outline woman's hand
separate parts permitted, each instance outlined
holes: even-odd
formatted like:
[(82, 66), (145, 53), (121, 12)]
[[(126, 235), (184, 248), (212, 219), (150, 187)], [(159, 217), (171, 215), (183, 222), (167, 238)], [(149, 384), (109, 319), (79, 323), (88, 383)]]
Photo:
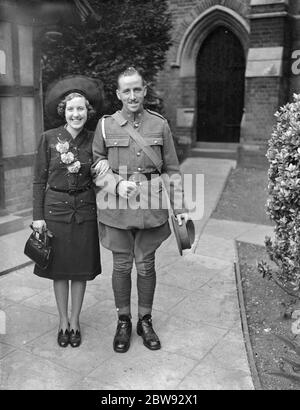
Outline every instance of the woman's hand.
[(32, 227), (36, 232), (37, 230), (39, 234), (42, 234), (47, 228), (46, 221), (44, 220), (36, 220), (32, 222)]
[(94, 168), (97, 176), (103, 176), (108, 171), (109, 167), (109, 165), (108, 160), (104, 159), (98, 162)]

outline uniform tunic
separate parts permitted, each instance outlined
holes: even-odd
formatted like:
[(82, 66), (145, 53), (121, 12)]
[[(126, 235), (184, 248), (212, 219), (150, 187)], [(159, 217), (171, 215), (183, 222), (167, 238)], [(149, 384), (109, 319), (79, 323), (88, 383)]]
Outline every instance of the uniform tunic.
[[(130, 175), (135, 172), (144, 173), (152, 173), (157, 172), (155, 165), (140, 147), (116, 121), (112, 116), (106, 116), (99, 121), (96, 129), (93, 146), (94, 163), (102, 159), (108, 159), (111, 170), (105, 177), (96, 177), (96, 184), (100, 189), (97, 194), (97, 204), (99, 211), (98, 217), (100, 222), (100, 234), (103, 245), (114, 251), (120, 251), (121, 243), (116, 229), (109, 229), (109, 227), (123, 230), (140, 229), (154, 233), (153, 228), (157, 228), (155, 233), (156, 243), (152, 245), (154, 251), (170, 234), (168, 219), (169, 214), (166, 197), (163, 192), (162, 179), (156, 175), (149, 181), (143, 182), (139, 187), (140, 200), (139, 205), (131, 207), (131, 199), (128, 200), (116, 195), (116, 186), (123, 178), (123, 169)], [(137, 116), (135, 127), (145, 140), (151, 147), (162, 161), (161, 173), (173, 178), (173, 188), (169, 192), (171, 205), (175, 214), (186, 212), (183, 203), (183, 195), (179, 165), (171, 132), (167, 120), (159, 114), (148, 110), (144, 109)], [(122, 114), (125, 120), (124, 125), (129, 119), (123, 109)], [(176, 196), (179, 200), (173, 201)], [(154, 202), (155, 206), (151, 206)]]
[[(53, 261), (47, 270), (41, 270), (36, 264), (34, 274), (52, 279), (89, 280), (94, 279), (101, 271), (95, 196), (90, 169), (92, 162), (92, 147), (93, 133), (84, 128), (74, 140), (70, 134), (63, 126), (45, 132), (42, 136), (39, 144), (35, 163), (33, 189), (33, 220), (45, 219), (48, 229), (55, 235), (52, 241), (54, 252)], [(69, 150), (82, 165), (77, 173), (70, 173), (67, 168), (68, 164), (62, 162), (60, 153), (57, 149), (57, 143), (66, 141), (69, 143)], [(84, 191), (76, 193), (76, 189)], [(57, 192), (56, 190), (67, 192)]]

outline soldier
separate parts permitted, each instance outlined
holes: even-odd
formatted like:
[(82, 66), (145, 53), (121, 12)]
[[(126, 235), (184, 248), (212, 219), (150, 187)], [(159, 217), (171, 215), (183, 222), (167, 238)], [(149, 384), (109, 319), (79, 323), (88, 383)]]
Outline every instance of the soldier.
[[(173, 178), (173, 189), (169, 190), (170, 202), (179, 224), (190, 219), (183, 203), (183, 195), (179, 165), (170, 129), (166, 119), (158, 113), (145, 109), (143, 104), (147, 89), (141, 73), (132, 66), (118, 76), (117, 98), (122, 102), (122, 109), (112, 116), (104, 116), (97, 125), (93, 145), (94, 166), (103, 159), (108, 159), (110, 170), (105, 176), (95, 178), (96, 185), (101, 188), (97, 194), (99, 229), (102, 245), (112, 251), (113, 259), (112, 285), (118, 316), (117, 328), (113, 343), (113, 347), (116, 352), (125, 353), (129, 348), (132, 329), (130, 300), (131, 292), (131, 272), (134, 259), (137, 271), (138, 313), (137, 332), (142, 338), (145, 346), (153, 351), (161, 348), (160, 341), (152, 326), (151, 313), (156, 282), (155, 261), (155, 251), (171, 233), (168, 220), (168, 210), (162, 199), (162, 187), (160, 174), (164, 173)], [(142, 137), (146, 146), (151, 146), (160, 161), (159, 165), (155, 165), (138, 142), (129, 135), (127, 126), (131, 124)], [(174, 203), (174, 193), (178, 196), (180, 205)], [(153, 201), (155, 197), (159, 200)], [(155, 206), (150, 206), (155, 202)]]

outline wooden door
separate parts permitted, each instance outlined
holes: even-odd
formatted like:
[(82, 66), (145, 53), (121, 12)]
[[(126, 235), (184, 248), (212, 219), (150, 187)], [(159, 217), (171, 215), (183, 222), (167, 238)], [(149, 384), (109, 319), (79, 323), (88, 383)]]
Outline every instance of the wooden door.
[(197, 60), (197, 141), (222, 142), (239, 142), (240, 130), (240, 124), (243, 112), (244, 98), (244, 86), (245, 60), (243, 47), (237, 37), (226, 27), (220, 26), (213, 31), (205, 40), (199, 52)]

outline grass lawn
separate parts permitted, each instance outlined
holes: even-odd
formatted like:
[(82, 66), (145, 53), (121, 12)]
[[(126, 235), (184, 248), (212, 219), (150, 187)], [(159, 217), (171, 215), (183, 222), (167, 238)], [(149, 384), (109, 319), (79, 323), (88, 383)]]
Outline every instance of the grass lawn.
[(265, 206), (268, 194), (267, 187), (268, 181), (267, 170), (260, 170), (252, 168), (237, 168), (232, 170), (218, 204), (211, 217), (218, 219), (233, 220), (266, 225), (274, 225), (267, 216)]

